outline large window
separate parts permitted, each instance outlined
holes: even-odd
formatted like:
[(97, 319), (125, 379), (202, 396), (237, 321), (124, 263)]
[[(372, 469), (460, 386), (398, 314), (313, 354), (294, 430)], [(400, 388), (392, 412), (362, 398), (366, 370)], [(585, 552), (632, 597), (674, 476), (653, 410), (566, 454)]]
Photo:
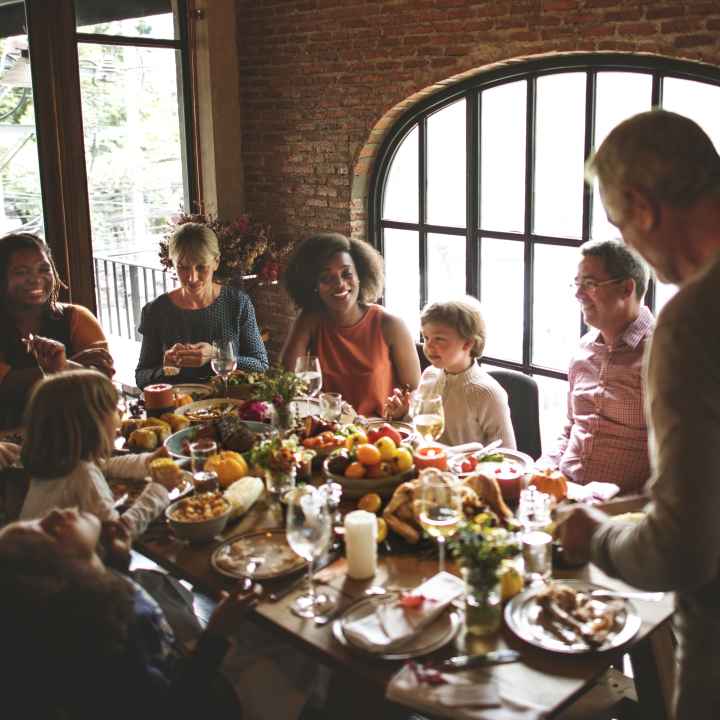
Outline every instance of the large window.
[[(617, 230), (608, 224), (598, 196), (583, 181), (584, 160), (616, 124), (634, 114), (658, 106), (693, 117), (720, 146), (720, 70), (699, 64), (614, 55), (585, 55), (530, 62), (487, 73), (424, 102), (401, 118), (383, 146), (370, 190), (370, 224), (374, 241), (386, 258), (386, 305), (419, 333), (419, 310), (426, 302), (469, 293), (482, 301), (489, 337), (483, 364), (519, 369), (536, 377), (540, 385), (543, 440), (546, 445), (560, 430), (566, 413), (566, 369), (583, 330), (580, 311), (570, 286), (578, 263), (577, 246), (589, 239), (618, 237)], [(646, 302), (656, 311), (674, 293), (674, 287), (652, 283)]]

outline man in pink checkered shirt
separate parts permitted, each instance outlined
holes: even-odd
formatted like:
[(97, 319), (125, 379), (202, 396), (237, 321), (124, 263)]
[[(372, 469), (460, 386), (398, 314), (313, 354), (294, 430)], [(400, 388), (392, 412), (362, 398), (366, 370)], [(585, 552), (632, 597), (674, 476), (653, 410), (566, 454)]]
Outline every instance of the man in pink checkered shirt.
[(592, 328), (582, 339), (569, 367), (568, 420), (554, 447), (538, 460), (537, 466), (557, 468), (568, 478), (581, 484), (597, 481), (617, 484), (623, 493), (641, 490), (650, 473), (647, 443), (647, 428), (644, 411), (643, 355), (654, 326), (654, 317), (642, 300), (647, 286), (648, 272), (642, 258), (619, 241), (592, 241), (579, 248), (582, 256), (574, 283), (585, 321)]

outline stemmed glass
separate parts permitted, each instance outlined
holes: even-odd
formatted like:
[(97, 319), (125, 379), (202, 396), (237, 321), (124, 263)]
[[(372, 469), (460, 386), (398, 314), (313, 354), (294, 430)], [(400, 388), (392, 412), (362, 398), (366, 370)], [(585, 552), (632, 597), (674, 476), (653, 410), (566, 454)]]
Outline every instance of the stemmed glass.
[(443, 434), (445, 425), (444, 414), (442, 399), (441, 395), (431, 395), (429, 396), (415, 393), (411, 399), (409, 410), (414, 428), (417, 434), (426, 442), (440, 438)]
[[(314, 397), (320, 392), (322, 385), (322, 373), (320, 363), (318, 357), (309, 354), (297, 358), (295, 366), (295, 372), (304, 382), (306, 386), (306, 401), (310, 398)], [(312, 414), (312, 410), (309, 407), (306, 414)]]
[(232, 341), (221, 340), (213, 342), (213, 356), (211, 360), (211, 366), (214, 372), (223, 379), (224, 395), (226, 398), (228, 394), (228, 376), (237, 368), (237, 361), (234, 348)]
[(327, 613), (337, 602), (336, 596), (326, 591), (319, 594), (315, 591), (313, 576), (315, 561), (321, 557), (329, 545), (332, 534), (332, 514), (327, 502), (327, 496), (312, 486), (307, 485), (291, 491), (286, 497), (287, 503), (287, 517), (286, 530), (288, 543), (294, 552), (308, 561), (308, 592), (297, 598), (291, 607), (293, 613), (302, 618), (314, 618)]
[(443, 571), (445, 567), (445, 541), (455, 533), (458, 528), (462, 518), (462, 502), (457, 479), (450, 473), (440, 471), (434, 468), (429, 468), (420, 472), (419, 479), (419, 491), (415, 508), (419, 523), (427, 533), (437, 540), (439, 549), (439, 572)]

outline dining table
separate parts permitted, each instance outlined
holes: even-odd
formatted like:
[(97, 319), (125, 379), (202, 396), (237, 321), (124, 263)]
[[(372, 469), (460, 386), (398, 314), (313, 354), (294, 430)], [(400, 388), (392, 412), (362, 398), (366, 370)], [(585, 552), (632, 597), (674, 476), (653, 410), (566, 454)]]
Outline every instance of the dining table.
[[(483, 670), (496, 685), (500, 693), (542, 711), (547, 718), (555, 718), (593, 687), (608, 669), (622, 666), (623, 655), (627, 652), (631, 661), (641, 716), (661, 720), (668, 717), (669, 690), (668, 667), (672, 662), (668, 641), (674, 599), (672, 593), (665, 593), (660, 601), (632, 600), (641, 621), (637, 634), (624, 645), (601, 652), (568, 653), (554, 652), (527, 643), (514, 634), (506, 624), (490, 638), (478, 638), (465, 632), (463, 623), (453, 639), (423, 660), (438, 661), (453, 655), (482, 653), (492, 649), (512, 648), (521, 654), (518, 662), (494, 665)], [(302, 652), (338, 672), (351, 675), (354, 683), (363, 682), (374, 693), (384, 693), (391, 678), (402, 666), (402, 661), (382, 659), (357, 650), (336, 638), (333, 619), (323, 624), (296, 616), (290, 609), (292, 602), (304, 589), (300, 573), (268, 582), (251, 618), (290, 641)], [(156, 521), (135, 543), (135, 549), (178, 578), (190, 582), (194, 588), (212, 596), (223, 590), (231, 590), (240, 581), (219, 573), (212, 564), (212, 554), (225, 540), (247, 534), (268, 532), (282, 526), (281, 508), (262, 497), (254, 507), (210, 543), (190, 544), (175, 537), (165, 521)], [(380, 588), (414, 588), (437, 572), (437, 557), (426, 545), (417, 552), (396, 543), (380, 551), (377, 573), (370, 580), (359, 581), (348, 578), (346, 560), (341, 554), (315, 575), (316, 581), (335, 590), (339, 598), (333, 618)], [(552, 578), (582, 581), (621, 592), (636, 590), (619, 580), (608, 576), (592, 563), (572, 568), (554, 568)], [(639, 509), (646, 500), (642, 496), (611, 501), (601, 507), (612, 515)], [(354, 509), (354, 502), (342, 502), (341, 510)], [(269, 596), (277, 591), (282, 597), (274, 602)], [(447, 569), (457, 574), (459, 570), (450, 563)]]

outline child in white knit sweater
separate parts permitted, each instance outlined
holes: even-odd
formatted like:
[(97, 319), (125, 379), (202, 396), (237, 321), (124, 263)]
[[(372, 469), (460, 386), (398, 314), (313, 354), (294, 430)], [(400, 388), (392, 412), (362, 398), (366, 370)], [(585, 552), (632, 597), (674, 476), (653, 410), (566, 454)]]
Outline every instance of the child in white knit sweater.
[[(479, 304), (474, 298), (468, 297), (461, 300), (433, 303), (425, 307), (421, 316), (424, 354), (431, 364), (423, 373), (417, 393), (424, 396), (442, 395), (445, 420), (445, 429), (439, 441), (448, 445), (456, 445), (476, 441), (486, 444), (500, 438), (503, 447), (514, 449), (516, 445), (506, 393), (496, 380), (478, 365), (476, 359), (481, 357), (485, 346), (486, 330)], [(409, 407), (409, 394), (395, 388), (393, 395), (386, 400), (385, 413), (394, 418), (400, 418), (407, 415)]]

